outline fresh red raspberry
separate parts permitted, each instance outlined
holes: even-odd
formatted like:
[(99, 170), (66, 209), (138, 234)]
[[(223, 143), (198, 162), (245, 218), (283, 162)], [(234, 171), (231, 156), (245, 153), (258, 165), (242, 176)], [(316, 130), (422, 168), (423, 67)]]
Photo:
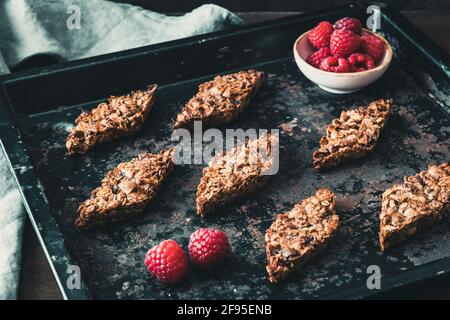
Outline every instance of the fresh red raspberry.
[(351, 70), (354, 72), (364, 71), (366, 70), (373, 69), (375, 66), (374, 59), (373, 61), (372, 57), (366, 54), (360, 53), (353, 53), (348, 57), (348, 61), (351, 66)]
[(333, 32), (330, 39), (330, 48), (332, 54), (338, 57), (346, 58), (352, 53), (356, 52), (359, 48), (360, 44), (360, 37), (351, 31), (344, 29), (338, 29)]
[(361, 48), (364, 53), (368, 54), (376, 61), (377, 61), (383, 56), (385, 49), (385, 47), (383, 41), (378, 38), (374, 36), (369, 34), (364, 34), (366, 35), (361, 36)]
[(323, 60), (320, 66), (320, 69), (325, 71), (332, 72), (341, 73), (348, 72), (352, 71), (349, 62), (344, 58), (340, 58), (333, 56), (331, 56), (324, 59)]
[(162, 282), (168, 284), (174, 284), (178, 283), (186, 276), (188, 269), (188, 259), (186, 254), (176, 241), (172, 240), (164, 240), (159, 244), (150, 249), (145, 256), (145, 264), (148, 270), (151, 274)]
[(307, 57), (306, 62), (313, 66), (313, 67), (320, 68), (320, 65), (323, 59), (327, 57), (331, 56), (331, 52), (329, 47), (324, 47), (314, 52)]
[(202, 268), (207, 268), (216, 266), (226, 258), (230, 251), (230, 247), (228, 239), (225, 233), (221, 231), (213, 229), (201, 228), (190, 235), (189, 250), (190, 256), (192, 263)]
[(323, 47), (328, 46), (330, 41), (330, 37), (334, 29), (332, 24), (328, 21), (324, 21), (322, 22), (321, 22), (314, 28), (308, 33), (308, 39), (310, 43), (314, 48), (319, 49)]
[(336, 22), (334, 25), (335, 30), (336, 29), (344, 29), (349, 30), (353, 32), (358, 35), (361, 35), (362, 31), (362, 26), (360, 20), (356, 18), (344, 17)]

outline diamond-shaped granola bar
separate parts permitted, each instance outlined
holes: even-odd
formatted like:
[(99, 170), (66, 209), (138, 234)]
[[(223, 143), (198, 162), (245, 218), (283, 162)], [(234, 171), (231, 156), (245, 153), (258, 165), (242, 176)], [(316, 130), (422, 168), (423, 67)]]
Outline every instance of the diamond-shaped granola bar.
[(101, 186), (93, 190), (89, 199), (83, 202), (78, 209), (78, 218), (75, 224), (80, 229), (86, 229), (103, 224), (132, 218), (143, 211), (145, 207), (157, 194), (161, 186), (173, 168), (172, 155), (172, 149), (167, 149), (156, 154), (144, 153), (128, 162), (121, 163), (116, 167), (109, 171), (106, 176), (101, 182)]
[(266, 173), (271, 169), (274, 164), (274, 148), (278, 148), (278, 136), (271, 134), (264, 134), (259, 139), (247, 141), (240, 146), (236, 146), (225, 154), (219, 154), (212, 158), (208, 167), (204, 168), (202, 177), (196, 193), (196, 205), (197, 213), (202, 216), (206, 216), (218, 208), (258, 189), (265, 185), (272, 176)]
[(202, 121), (202, 127), (208, 127), (217, 126), (231, 121), (241, 114), (244, 109), (249, 103), (251, 99), (256, 93), (263, 83), (264, 73), (256, 70), (248, 70), (216, 77), (212, 80), (200, 85), (198, 89), (198, 93), (186, 103), (180, 114), (178, 114), (174, 128), (185, 128), (192, 129), (194, 121)]
[(359, 108), (352, 110), (342, 111), (339, 119), (334, 119), (331, 124), (327, 127), (326, 136), (322, 137), (320, 141), (320, 148), (313, 153), (313, 165), (318, 170), (332, 167), (346, 160), (360, 158), (371, 152), (375, 147), (381, 132), (387, 122), (392, 105), (392, 99), (387, 100), (382, 99), (371, 102), (368, 106)]
[(380, 246), (383, 251), (395, 244), (401, 242), (420, 231), (429, 227), (437, 222), (450, 213), (450, 167), (448, 163), (444, 163), (440, 165), (432, 165), (428, 166), (428, 170), (422, 171), (415, 175), (405, 177), (403, 183), (394, 185), (385, 191), (382, 196), (382, 207), (380, 217)]
[(276, 219), (271, 226), (266, 232), (265, 238), (266, 242), (266, 252), (268, 263), (266, 268), (268, 273), (270, 283), (277, 283), (291, 273), (298, 269), (319, 253), (326, 247), (336, 230), (339, 224), (339, 218), (336, 213), (335, 204), (335, 197), (333, 193), (326, 189), (318, 189), (314, 195), (295, 205), (293, 209), (286, 213), (277, 215)]
[(107, 102), (100, 103), (97, 107), (89, 111), (83, 112), (79, 115), (75, 121), (76, 125), (67, 137), (66, 146), (69, 154), (73, 154), (77, 153), (84, 154), (93, 148), (96, 144), (109, 141), (121, 137), (133, 134), (139, 131), (145, 121), (149, 111), (152, 106), (157, 85), (150, 85), (146, 91), (133, 91), (127, 95), (118, 97), (114, 96), (109, 97)]

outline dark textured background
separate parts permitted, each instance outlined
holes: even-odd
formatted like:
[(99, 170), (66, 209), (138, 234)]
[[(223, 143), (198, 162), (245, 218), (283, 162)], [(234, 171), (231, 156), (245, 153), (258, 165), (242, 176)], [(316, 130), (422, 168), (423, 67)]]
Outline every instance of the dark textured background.
[[(137, 217), (130, 221), (83, 233), (78, 232), (73, 226), (79, 204), (84, 201), (110, 168), (144, 151), (153, 152), (169, 147), (173, 121), (180, 108), (196, 91), (205, 78), (184, 81), (159, 88), (154, 108), (144, 127), (135, 135), (110, 142), (81, 157), (73, 157), (66, 154), (65, 139), (75, 116), (97, 103), (91, 102), (76, 106), (67, 106), (31, 116), (19, 126), (22, 138), (29, 151), (38, 175), (63, 234), (65, 243), (79, 267), (94, 299), (302, 299), (322, 297), (366, 285), (366, 271), (369, 265), (379, 265), (383, 273), (383, 280), (450, 255), (450, 220), (382, 254), (378, 243), (380, 195), (389, 186), (433, 163), (441, 163), (450, 158), (450, 121), (440, 109), (438, 103), (449, 106), (447, 88), (438, 89), (439, 85), (420, 69), (413, 73), (411, 66), (418, 61), (402, 62), (413, 58), (397, 46), (393, 63), (381, 81), (350, 95), (334, 95), (324, 92), (300, 73), (290, 57), (280, 53), (277, 59), (258, 64), (258, 70), (266, 72), (267, 82), (247, 110), (237, 119), (223, 128), (243, 129), (258, 128), (291, 128), (280, 131), (280, 170), (266, 187), (219, 210), (213, 215), (201, 220), (195, 213), (194, 195), (201, 177), (202, 165), (177, 166), (164, 184), (158, 197)], [(277, 286), (269, 286), (267, 282), (264, 234), (275, 214), (291, 209), (292, 204), (313, 194), (316, 189), (324, 187), (335, 191), (340, 227), (325, 253)], [(382, 97), (393, 97), (394, 106), (387, 126), (379, 140), (375, 151), (363, 159), (342, 165), (329, 171), (317, 173), (311, 166), (311, 155), (327, 125), (345, 108), (352, 108)], [(194, 269), (180, 285), (174, 288), (163, 285), (149, 277), (142, 260), (147, 250), (164, 239), (174, 239), (186, 248), (189, 235), (200, 226), (223, 230), (228, 235), (233, 252), (231, 257), (219, 272), (200, 272)], [(390, 37), (389, 42), (394, 46), (398, 40)], [(65, 258), (57, 255), (54, 262)]]
[[(115, 1), (133, 3), (149, 9), (164, 12), (183, 12), (191, 10), (201, 4), (208, 3), (216, 3), (236, 12), (241, 16), (245, 23), (257, 22), (294, 14), (299, 11), (308, 11), (356, 1), (336, 1), (324, 0), (315, 2), (298, 0), (256, 0), (224, 1), (170, 0), (166, 1), (144, 0), (113, 0)], [(61, 295), (44, 254), (32, 227), (28, 221), (25, 228), (25, 233), (23, 259), (23, 267), (21, 275), (21, 285), (19, 289), (19, 298), (24, 299), (61, 299)], [(385, 2), (401, 10), (404, 15), (448, 52), (450, 52), (450, 38), (447, 33), (450, 28), (450, 1), (416, 1), (395, 0)], [(426, 282), (420, 283), (397, 290), (383, 296), (383, 298), (436, 298), (441, 299), (450, 297), (450, 276)]]
[[(209, 3), (214, 3), (222, 6), (232, 11), (304, 11), (315, 10), (345, 4), (358, 2), (359, 1), (339, 0), (322, 0), (318, 1), (292, 0), (214, 0), (209, 1), (189, 0), (164, 1), (158, 0), (115, 0), (113, 1), (130, 3), (141, 6), (148, 9), (165, 12), (183, 12), (192, 10), (202, 4)], [(426, 1), (420, 0), (387, 0), (383, 2), (392, 6), (400, 10), (430, 10), (442, 12), (450, 12), (450, 1), (442, 0), (430, 0)]]

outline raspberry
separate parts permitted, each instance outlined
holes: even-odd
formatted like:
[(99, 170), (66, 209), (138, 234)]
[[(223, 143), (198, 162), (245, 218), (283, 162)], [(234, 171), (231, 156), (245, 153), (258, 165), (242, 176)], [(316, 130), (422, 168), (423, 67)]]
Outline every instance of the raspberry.
[(362, 36), (361, 37), (361, 48), (364, 53), (368, 54), (376, 61), (377, 61), (382, 57), (385, 50), (385, 47), (383, 41), (372, 35), (366, 34)]
[(308, 39), (310, 43), (314, 48), (319, 49), (323, 47), (328, 46), (330, 41), (330, 37), (334, 29), (333, 30), (333, 26), (330, 22), (326, 21), (322, 21), (324, 22), (321, 22), (314, 28), (308, 33)]
[(145, 256), (145, 264), (148, 270), (151, 274), (162, 282), (168, 284), (174, 284), (178, 283), (186, 276), (188, 269), (188, 261), (187, 256), (182, 248), (173, 240), (164, 240), (159, 244), (150, 249)]
[(338, 29), (333, 32), (330, 39), (330, 45), (331, 53), (336, 56), (344, 58), (348, 57), (352, 53), (357, 51), (360, 45), (360, 39), (356, 34), (349, 30), (342, 29)]
[(348, 61), (351, 66), (351, 70), (354, 72), (364, 71), (367, 70), (372, 69), (376, 66), (375, 65), (374, 61), (371, 56), (366, 54), (360, 53), (353, 53), (348, 57)]
[(325, 71), (332, 72), (340, 73), (349, 72), (351, 71), (351, 67), (348, 61), (344, 58), (340, 58), (333, 56), (331, 56), (326, 58), (321, 62), (320, 69)]
[(336, 30), (337, 29), (342, 29), (349, 30), (353, 32), (358, 35), (361, 35), (362, 31), (362, 26), (360, 20), (355, 18), (345, 17), (336, 22), (334, 26)]
[(324, 47), (314, 52), (307, 57), (306, 62), (313, 66), (317, 68), (320, 68), (320, 64), (325, 57), (331, 56), (331, 52), (329, 48), (330, 47)]
[(202, 268), (207, 268), (215, 266), (224, 260), (230, 251), (230, 247), (228, 239), (225, 233), (221, 231), (213, 229), (202, 228), (191, 234), (189, 245), (189, 252), (192, 263)]

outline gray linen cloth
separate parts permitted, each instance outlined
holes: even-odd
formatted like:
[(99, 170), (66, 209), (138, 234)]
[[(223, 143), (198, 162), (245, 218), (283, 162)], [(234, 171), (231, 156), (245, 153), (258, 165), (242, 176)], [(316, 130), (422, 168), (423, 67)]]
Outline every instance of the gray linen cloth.
[[(33, 56), (45, 54), (59, 61), (71, 60), (113, 52), (214, 31), (243, 23), (237, 16), (225, 9), (215, 5), (204, 5), (182, 16), (168, 16), (143, 9), (139, 7), (102, 0), (0, 0), (0, 74), (8, 73), (10, 69)], [(0, 149), (0, 299), (16, 299), (20, 270), (23, 229), (25, 213), (18, 190), (6, 161), (4, 152)]]

